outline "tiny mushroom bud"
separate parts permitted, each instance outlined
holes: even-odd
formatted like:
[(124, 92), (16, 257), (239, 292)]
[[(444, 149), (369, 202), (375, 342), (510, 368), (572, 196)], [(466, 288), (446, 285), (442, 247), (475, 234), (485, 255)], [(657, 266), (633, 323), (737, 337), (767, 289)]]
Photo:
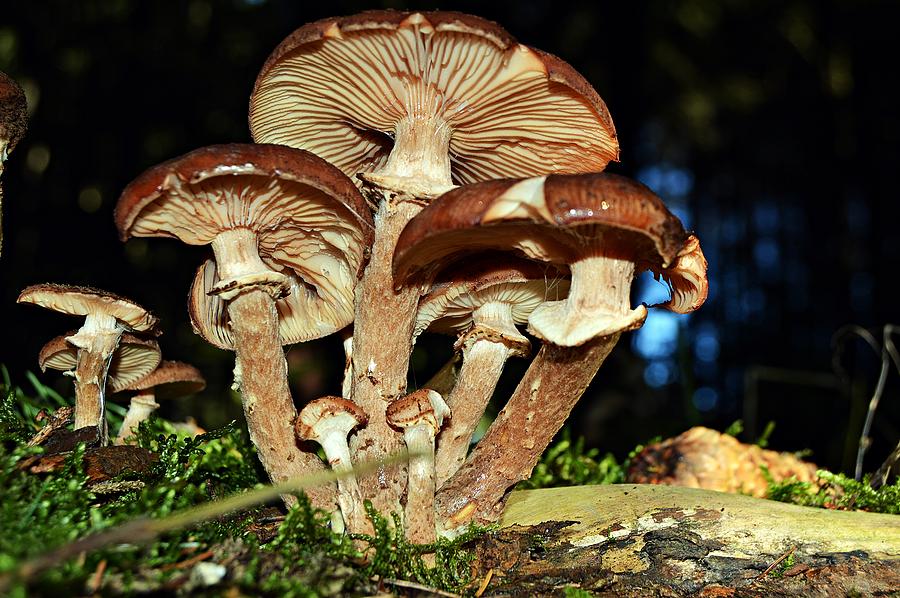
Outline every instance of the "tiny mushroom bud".
[[(22, 291), (18, 299), (18, 303), (31, 303), (59, 312), (85, 317), (85, 324), (76, 332), (66, 337), (66, 341), (77, 348), (77, 363), (75, 370), (76, 403), (74, 429), (96, 425), (100, 429), (101, 445), (106, 443), (105, 407), (106, 379), (110, 362), (124, 332), (130, 330), (141, 332), (155, 332), (157, 318), (132, 301), (108, 292), (86, 287), (50, 284), (40, 284), (28, 287)], [(156, 362), (143, 373), (151, 371), (159, 362), (158, 349)]]
[(386, 412), (387, 420), (390, 425), (403, 430), (405, 442), (410, 453), (409, 475), (406, 506), (404, 512), (407, 537), (410, 541), (421, 544), (433, 543), (436, 538), (434, 506), (435, 487), (434, 468), (435, 439), (445, 420), (451, 416), (448, 406), (437, 392), (427, 389), (420, 389), (390, 404)]
[[(282, 347), (284, 328), (277, 301), (285, 297), (288, 310), (309, 309), (313, 325), (299, 324), (304, 340), (328, 335), (351, 323), (355, 283), (362, 270), (373, 226), (370, 214), (356, 186), (336, 168), (308, 152), (282, 146), (259, 144), (229, 144), (201, 148), (147, 170), (125, 188), (114, 211), (122, 241), (134, 237), (174, 237), (189, 245), (211, 245), (217, 270), (205, 267), (197, 274), (207, 293), (218, 297), (207, 308), (190, 303), (195, 327), (212, 329), (217, 346), (233, 347), (240, 372), (240, 385), (247, 426), (262, 463), (272, 481), (283, 481), (324, 467), (314, 454), (299, 449), (291, 427), (297, 413), (287, 382), (287, 367)], [(314, 505), (328, 509), (333, 506), (334, 487), (317, 487), (307, 491)], [(332, 316), (331, 321), (319, 318), (325, 311)]]
[(347, 438), (348, 434), (356, 428), (366, 424), (367, 416), (357, 405), (343, 398), (328, 396), (311, 401), (300, 412), (295, 425), (295, 431), (298, 439), (316, 442), (320, 444), (333, 471), (348, 474), (338, 480), (338, 503), (346, 525), (350, 530), (364, 529), (366, 525), (366, 516), (356, 477), (352, 473), (352, 465)]
[(504, 494), (516, 483), (528, 476), (542, 453), (624, 331), (640, 327), (647, 313), (645, 306), (630, 307), (630, 287), (635, 273), (649, 268), (670, 283), (674, 297), (662, 307), (683, 312), (700, 307), (707, 289), (705, 262), (697, 242), (649, 188), (618, 175), (603, 173), (500, 180), (466, 186), (446, 193), (412, 220), (399, 238), (393, 266), (398, 284), (422, 275), (464, 254), (486, 249), (503, 249), (517, 252), (532, 259), (568, 265), (573, 275), (567, 299), (545, 302), (529, 315), (529, 330), (546, 341), (514, 393), (461, 469), (441, 487), (435, 502), (445, 528), (455, 528), (473, 519), (489, 522), (500, 516)]
[(206, 382), (200, 371), (196, 368), (186, 363), (175, 361), (162, 361), (157, 368), (144, 377), (125, 386), (123, 390), (139, 391), (131, 397), (128, 410), (114, 443), (125, 444), (139, 424), (147, 419), (159, 406), (157, 399), (168, 400), (197, 393), (205, 388)]
[[(330, 161), (352, 178), (360, 178), (369, 203), (376, 208), (375, 237), (370, 260), (357, 290), (351, 398), (369, 413), (370, 423), (350, 440), (354, 456), (365, 460), (393, 452), (402, 445), (399, 437), (385, 422), (386, 405), (405, 394), (416, 305), (425, 285), (394, 289), (390, 267), (397, 238), (406, 223), (432, 198), (451, 187), (500, 177), (531, 176), (548, 172), (597, 172), (619, 156), (614, 124), (604, 103), (592, 86), (563, 60), (519, 43), (497, 23), (457, 12), (371, 11), (345, 17), (327, 18), (298, 28), (273, 51), (257, 78), (250, 100), (250, 128), (255, 142), (276, 143), (306, 149)], [(359, 480), (363, 494), (381, 511), (398, 510), (404, 482), (404, 467), (384, 468)]]
[[(4, 73), (0, 71), (0, 178), (4, 171), (4, 164), (9, 154), (25, 134), (27, 127), (27, 107), (25, 95), (21, 87), (14, 80)], [(0, 185), (0, 249), (2, 249), (2, 215), (3, 193), (2, 183)]]
[(516, 324), (526, 323), (531, 312), (543, 302), (564, 297), (570, 285), (565, 274), (553, 266), (540, 264), (503, 254), (479, 256), (477, 261), (442, 272), (428, 294), (420, 301), (416, 327), (417, 334), (423, 330), (458, 334), (456, 346), (463, 351), (463, 361), (457, 381), (446, 400), (454, 416), (438, 440), (435, 461), (436, 487), (440, 487), (462, 464), (465, 459), (472, 435), (492, 396), (506, 361), (511, 356), (527, 356), (530, 352), (530, 341), (516, 329)]

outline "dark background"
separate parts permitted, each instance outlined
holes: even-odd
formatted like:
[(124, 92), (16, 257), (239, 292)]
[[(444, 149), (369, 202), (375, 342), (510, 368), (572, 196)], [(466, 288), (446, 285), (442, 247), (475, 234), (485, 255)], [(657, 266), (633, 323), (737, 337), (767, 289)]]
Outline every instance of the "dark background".
[[(700, 237), (710, 264), (711, 291), (708, 305), (690, 317), (654, 314), (640, 333), (624, 338), (584, 398), (571, 427), (591, 444), (624, 456), (636, 443), (702, 423), (722, 429), (738, 417), (746, 419), (745, 439), (753, 440), (769, 420), (777, 423), (770, 445), (785, 450), (811, 449), (819, 464), (849, 470), (865, 409), (878, 375), (879, 356), (853, 338), (836, 354), (832, 336), (844, 325), (857, 324), (875, 330), (898, 317), (892, 279), (900, 260), (900, 236), (891, 206), (900, 155), (900, 95), (895, 84), (899, 11), (895, 2), (660, 0), (648, 2), (445, 2), (439, 8), (467, 11), (499, 22), (522, 42), (559, 55), (586, 76), (607, 102), (618, 130), (623, 156), (609, 170), (637, 178), (654, 188)], [(203, 395), (164, 407), (169, 417), (193, 414), (210, 427), (240, 416), (239, 402), (227, 392), (232, 357), (203, 343), (190, 330), (184, 304), (190, 280), (205, 251), (160, 239), (118, 242), (110, 213), (122, 188), (147, 167), (205, 144), (248, 140), (246, 105), (259, 66), (283, 37), (307, 21), (372, 8), (438, 8), (433, 3), (307, 3), (285, 0), (193, 0), (182, 2), (138, 2), (134, 0), (6, 1), (0, 15), (0, 67), (27, 88), (31, 130), (7, 162), (0, 316), (4, 342), (0, 359), (21, 386), (43, 342), (78, 325), (71, 319), (14, 302), (21, 287), (46, 281), (99, 286), (137, 299), (162, 317), (164, 357), (196, 363), (210, 380)], [(288, 354), (297, 401), (338, 392), (343, 358), (337, 336), (292, 348)], [(897, 376), (892, 372), (874, 428), (874, 443), (865, 467), (873, 470), (898, 441)], [(450, 354), (449, 339), (433, 338), (414, 355), (415, 378), (422, 383)], [(664, 289), (645, 280), (636, 286), (635, 301), (652, 299)], [(510, 391), (525, 362), (510, 365), (497, 398)], [(51, 371), (40, 379), (69, 395), (68, 380)]]

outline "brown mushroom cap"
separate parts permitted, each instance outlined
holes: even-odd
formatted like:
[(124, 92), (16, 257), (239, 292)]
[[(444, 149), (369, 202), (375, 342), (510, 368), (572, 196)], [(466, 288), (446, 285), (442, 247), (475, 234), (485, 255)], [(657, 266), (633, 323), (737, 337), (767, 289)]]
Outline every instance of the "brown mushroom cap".
[(93, 314), (101, 314), (113, 317), (127, 328), (141, 332), (154, 331), (159, 320), (138, 304), (128, 299), (109, 292), (89, 287), (46, 283), (29, 286), (22, 291), (17, 299), (17, 303), (30, 303), (69, 315), (86, 316)]
[(609, 172), (577, 175), (551, 175), (544, 177), (490, 181), (458, 188), (443, 195), (417, 215), (401, 233), (394, 255), (394, 272), (397, 285), (445, 266), (454, 258), (464, 254), (486, 249), (513, 250), (530, 258), (560, 264), (569, 263), (586, 236), (602, 237), (610, 250), (627, 255), (644, 267), (659, 271), (671, 264), (689, 237), (681, 223), (652, 191), (638, 182)]
[[(353, 319), (353, 304), (347, 301), (325, 301), (315, 290), (303, 284), (294, 276), (289, 276), (290, 290), (287, 295), (275, 300), (275, 307), (279, 317), (279, 333), (283, 346), (323, 337), (336, 332)], [(224, 300), (211, 292), (218, 282), (216, 263), (212, 260), (206, 260), (197, 270), (189, 293), (188, 306), (191, 323), (195, 333), (211, 344), (225, 350), (234, 350), (233, 337)]]
[(450, 417), (450, 411), (440, 394), (433, 390), (427, 389), (419, 389), (393, 402), (387, 407), (386, 414), (387, 422), (393, 427), (403, 429), (418, 426), (427, 426), (432, 429), (432, 434), (436, 436), (443, 424), (444, 419)]
[(351, 401), (336, 396), (326, 396), (309, 402), (301, 411), (295, 423), (295, 430), (297, 437), (303, 440), (317, 441), (327, 432), (340, 432), (344, 438), (355, 428), (366, 424), (368, 417), (360, 407)]
[(477, 259), (442, 272), (427, 294), (421, 299), (418, 310), (415, 331), (416, 336), (426, 330), (450, 334), (460, 334), (472, 326), (476, 310), (490, 303), (509, 307), (509, 318), (508, 327), (497, 323), (494, 338), (518, 348), (523, 342), (527, 348), (528, 340), (519, 333), (510, 338), (504, 336), (505, 332), (515, 333), (514, 324), (525, 324), (533, 310), (544, 301), (563, 299), (569, 288), (568, 275), (553, 266), (516, 258), (501, 253), (477, 255)]
[(224, 230), (249, 230), (256, 235), (259, 256), (268, 267), (277, 272), (289, 270), (322, 295), (338, 296), (351, 301), (352, 288), (364, 265), (364, 251), (371, 243), (373, 226), (370, 213), (354, 184), (332, 166), (308, 152), (280, 146), (245, 144), (229, 144), (204, 147), (149, 169), (125, 188), (115, 209), (115, 219), (122, 241), (134, 236), (177, 238), (190, 245), (210, 244)]
[(4, 73), (0, 71), (0, 162), (5, 159), (7, 154), (11, 152), (24, 135), (27, 129), (27, 104), (24, 92), (17, 82)]
[(123, 390), (146, 390), (153, 389), (155, 398), (165, 400), (198, 393), (206, 387), (206, 381), (202, 374), (196, 367), (183, 362), (167, 360), (162, 362), (149, 374), (127, 385)]
[[(119, 341), (118, 347), (113, 354), (107, 374), (106, 385), (107, 390), (112, 393), (118, 392), (150, 374), (160, 363), (161, 355), (158, 343), (154, 340), (139, 337), (125, 332)], [(47, 368), (64, 371), (73, 371), (77, 365), (79, 349), (66, 340), (77, 332), (72, 331), (67, 334), (56, 337), (44, 345), (39, 354), (39, 365), (44, 372)]]
[(431, 122), (430, 136), (443, 136), (443, 167), (452, 171), (452, 183), (463, 184), (502, 177), (529, 176), (549, 172), (586, 172), (602, 170), (609, 161), (618, 159), (618, 144), (613, 123), (605, 104), (590, 84), (565, 62), (549, 54), (521, 45), (496, 23), (462, 13), (371, 11), (347, 17), (328, 18), (303, 26), (288, 37), (272, 52), (256, 80), (250, 103), (250, 128), (255, 141), (305, 148), (328, 160), (349, 175), (377, 170), (388, 164), (400, 122)]

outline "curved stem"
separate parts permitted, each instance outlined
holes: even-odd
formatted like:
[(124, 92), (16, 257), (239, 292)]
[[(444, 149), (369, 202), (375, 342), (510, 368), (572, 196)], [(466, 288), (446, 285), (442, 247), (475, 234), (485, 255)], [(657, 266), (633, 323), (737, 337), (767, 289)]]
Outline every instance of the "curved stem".
[(472, 436), (493, 394), (510, 350), (505, 344), (479, 338), (471, 346), (464, 350), (463, 362), (457, 382), (447, 399), (452, 416), (438, 437), (435, 459), (435, 477), (438, 488), (445, 483), (462, 465), (465, 460)]
[[(236, 358), (241, 367), (241, 387), (243, 408), (251, 439), (257, 449), (259, 458), (270, 479), (276, 483), (307, 474), (325, 471), (325, 466), (315, 454), (302, 451), (295, 440), (293, 424), (297, 414), (287, 382), (287, 367), (278, 332), (278, 320), (274, 300), (265, 290), (251, 289), (240, 294), (229, 302), (227, 307), (233, 333)], [(335, 504), (335, 487), (331, 486), (311, 488), (306, 492), (314, 506), (332, 511)], [(285, 502), (293, 502), (292, 497), (284, 496)]]
[(518, 482), (528, 477), (548, 444), (562, 426), (571, 411), (620, 337), (619, 333), (589, 341), (581, 346), (568, 348), (547, 344), (542, 347), (511, 397), (486, 434), (479, 442), (461, 469), (438, 490), (435, 503), (438, 518), (446, 530), (472, 522), (489, 523), (497, 520), (501, 514), (506, 493)]
[(142, 393), (134, 395), (129, 402), (129, 407), (114, 443), (116, 445), (124, 445), (133, 436), (135, 431), (141, 422), (145, 421), (149, 418), (151, 414), (159, 408), (159, 404), (155, 400), (155, 392), (151, 389)]

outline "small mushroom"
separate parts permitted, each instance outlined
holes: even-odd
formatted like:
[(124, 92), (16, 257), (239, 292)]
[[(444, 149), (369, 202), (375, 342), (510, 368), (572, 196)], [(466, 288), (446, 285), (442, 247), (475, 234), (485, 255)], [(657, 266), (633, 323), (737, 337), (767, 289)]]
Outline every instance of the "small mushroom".
[[(141, 332), (155, 332), (157, 318), (131, 300), (103, 291), (87, 287), (51, 284), (40, 284), (27, 287), (18, 297), (18, 303), (32, 303), (58, 312), (85, 317), (84, 326), (64, 339), (77, 349), (77, 362), (74, 369), (76, 397), (74, 429), (96, 425), (99, 429), (101, 445), (106, 445), (105, 399), (107, 372), (112, 358), (126, 329)], [(152, 364), (147, 372), (151, 371), (157, 364)]]
[[(462, 13), (371, 11), (350, 16), (324, 19), (298, 28), (274, 50), (259, 73), (250, 101), (250, 126), (254, 141), (281, 144), (310, 150), (337, 166), (350, 177), (364, 179), (363, 188), (375, 210), (375, 237), (369, 262), (358, 286), (354, 330), (352, 399), (369, 414), (369, 424), (350, 440), (356, 460), (371, 460), (399, 449), (402, 443), (385, 419), (386, 405), (405, 394), (417, 300), (428, 285), (395, 289), (390, 272), (396, 240), (404, 226), (430, 199), (453, 186), (502, 177), (601, 170), (619, 155), (614, 125), (605, 104), (588, 82), (562, 60), (519, 43), (496, 23)], [(361, 491), (381, 511), (397, 510), (405, 479), (403, 467), (392, 467), (360, 479)]]
[[(364, 264), (365, 252), (371, 240), (372, 219), (358, 190), (339, 170), (308, 152), (275, 145), (232, 144), (204, 147), (149, 169), (125, 188), (115, 209), (115, 220), (123, 241), (133, 237), (172, 237), (191, 245), (210, 245), (215, 256), (216, 272), (205, 269), (201, 279), (213, 281), (207, 293), (220, 297), (228, 318), (220, 338), (235, 350), (245, 417), (261, 462), (272, 481), (282, 481), (323, 467), (317, 456), (298, 447), (291, 427), (297, 413), (289, 390), (277, 301), (285, 296), (318, 312), (330, 312), (338, 323), (308, 330), (307, 339), (328, 335), (352, 321), (354, 286)], [(319, 487), (308, 492), (314, 505), (331, 509), (334, 488)]]
[(507, 359), (511, 356), (527, 357), (530, 352), (530, 341), (516, 329), (516, 325), (526, 323), (531, 312), (543, 302), (564, 297), (569, 287), (568, 279), (556, 268), (501, 254), (488, 254), (471, 263), (442, 272), (428, 294), (420, 301), (415, 333), (427, 330), (459, 335), (455, 346), (463, 351), (463, 360), (457, 381), (446, 400), (454, 416), (439, 437), (435, 459), (436, 486), (440, 487), (462, 464), (465, 459), (472, 435), (493, 394)]
[[(9, 155), (24, 135), (27, 129), (27, 106), (25, 94), (21, 87), (14, 80), (4, 73), (0, 71), (0, 178), (4, 171), (4, 164)], [(2, 215), (3, 193), (2, 183), (0, 185), (0, 249), (2, 249)]]
[(435, 439), (444, 422), (452, 413), (438, 392), (427, 389), (420, 389), (392, 403), (386, 411), (387, 420), (390, 425), (403, 430), (404, 439), (410, 454), (407, 494), (407, 500), (404, 512), (407, 538), (414, 543), (425, 544), (434, 542), (436, 538), (434, 503), (435, 492), (434, 461)]
[(175, 361), (163, 361), (153, 371), (136, 381), (126, 385), (122, 390), (139, 391), (130, 398), (128, 410), (114, 443), (118, 445), (127, 443), (140, 423), (147, 420), (151, 414), (159, 408), (157, 399), (168, 400), (200, 392), (205, 388), (206, 382), (200, 371), (196, 368), (186, 363)]
[[(322, 448), (333, 471), (340, 473), (352, 472), (352, 465), (347, 437), (351, 431), (366, 424), (367, 416), (356, 404), (339, 397), (328, 396), (311, 401), (300, 412), (295, 425), (295, 432), (299, 439), (317, 442)], [(363, 501), (355, 475), (349, 474), (338, 479), (338, 503), (346, 526), (351, 530), (364, 529), (367, 524)]]
[(706, 263), (698, 244), (649, 188), (620, 176), (603, 174), (563, 175), (494, 181), (466, 186), (447, 193), (412, 220), (399, 238), (394, 264), (398, 283), (426, 273), (470, 252), (487, 249), (506, 249), (536, 260), (568, 265), (573, 275), (567, 299), (543, 303), (529, 316), (529, 330), (546, 341), (514, 393), (461, 469), (442, 486), (435, 501), (445, 528), (455, 528), (473, 519), (486, 522), (495, 520), (501, 512), (503, 498), (509, 488), (527, 476), (623, 332), (640, 326), (646, 316), (646, 307), (630, 308), (630, 287), (635, 273), (649, 268), (671, 284), (674, 297), (662, 307), (683, 312), (698, 308), (706, 295)]

